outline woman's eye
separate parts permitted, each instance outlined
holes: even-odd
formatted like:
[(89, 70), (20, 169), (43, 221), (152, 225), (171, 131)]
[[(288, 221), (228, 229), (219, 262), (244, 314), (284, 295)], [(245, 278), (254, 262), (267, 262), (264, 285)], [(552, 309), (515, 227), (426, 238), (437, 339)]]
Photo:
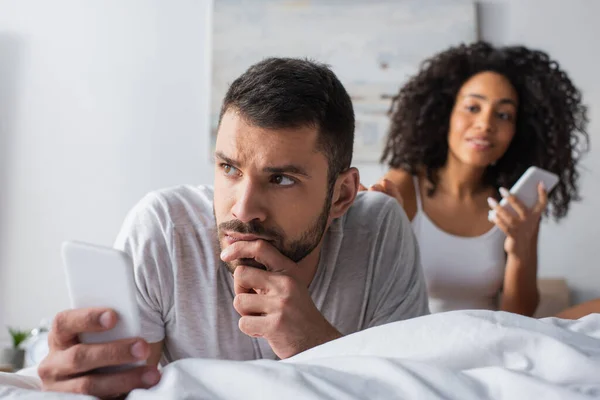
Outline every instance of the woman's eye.
[(500, 119), (509, 121), (512, 120), (512, 115), (508, 113), (498, 113), (498, 115)]
[(479, 111), (479, 106), (476, 105), (466, 106), (467, 111), (474, 113), (475, 112)]

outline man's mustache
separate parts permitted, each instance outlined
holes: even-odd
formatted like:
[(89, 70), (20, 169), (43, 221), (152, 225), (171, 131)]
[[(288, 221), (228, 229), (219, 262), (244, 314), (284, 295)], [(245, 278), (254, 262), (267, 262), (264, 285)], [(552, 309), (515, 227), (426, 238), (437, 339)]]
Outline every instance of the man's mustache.
[[(263, 225), (255, 221), (251, 221), (250, 223), (244, 223), (238, 220), (232, 220), (219, 224), (219, 235), (222, 236), (224, 231), (234, 232), (244, 234), (249, 234), (263, 237), (268, 240), (273, 241), (276, 246), (281, 242), (282, 235), (277, 230), (264, 227)], [(264, 270), (268, 269), (266, 266), (251, 258), (243, 258), (239, 260), (241, 264)]]
[(267, 228), (260, 223), (255, 221), (252, 221), (248, 223), (244, 223), (238, 220), (232, 220), (219, 224), (219, 232), (229, 231), (244, 234), (250, 234), (259, 236), (264, 237), (268, 240), (272, 240), (276, 242), (280, 241), (283, 235), (275, 229)]

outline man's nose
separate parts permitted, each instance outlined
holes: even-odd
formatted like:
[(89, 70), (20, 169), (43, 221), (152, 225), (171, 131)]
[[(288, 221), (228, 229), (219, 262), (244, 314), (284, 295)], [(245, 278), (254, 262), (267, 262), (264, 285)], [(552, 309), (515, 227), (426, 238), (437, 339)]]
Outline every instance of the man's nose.
[(263, 195), (260, 186), (250, 181), (247, 181), (240, 184), (238, 188), (237, 197), (232, 213), (235, 218), (242, 222), (247, 223), (254, 220), (263, 221), (266, 219), (266, 208), (263, 199)]

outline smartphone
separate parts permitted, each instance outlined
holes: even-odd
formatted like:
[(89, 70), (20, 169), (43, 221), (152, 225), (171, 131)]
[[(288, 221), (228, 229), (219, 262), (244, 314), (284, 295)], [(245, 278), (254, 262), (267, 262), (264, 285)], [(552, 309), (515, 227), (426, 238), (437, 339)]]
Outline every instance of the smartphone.
[[(530, 208), (534, 207), (538, 200), (538, 183), (543, 182), (546, 192), (550, 193), (559, 181), (559, 177), (555, 174), (543, 169), (534, 166), (530, 166), (510, 189), (510, 193), (522, 202), (526, 207)], [(499, 204), (504, 208), (516, 214), (514, 210), (507, 200), (503, 198)], [(495, 211), (492, 209), (490, 216), (495, 217)]]
[[(132, 261), (127, 254), (114, 248), (106, 247), (75, 241), (67, 241), (62, 244), (62, 252), (63, 264), (65, 269), (71, 308), (105, 307), (113, 309), (118, 315), (117, 325), (108, 331), (80, 333), (79, 340), (84, 344), (104, 343), (126, 338), (141, 337), (141, 327), (139, 313), (136, 300), (136, 291)], [(143, 362), (109, 369), (113, 371), (144, 364)]]

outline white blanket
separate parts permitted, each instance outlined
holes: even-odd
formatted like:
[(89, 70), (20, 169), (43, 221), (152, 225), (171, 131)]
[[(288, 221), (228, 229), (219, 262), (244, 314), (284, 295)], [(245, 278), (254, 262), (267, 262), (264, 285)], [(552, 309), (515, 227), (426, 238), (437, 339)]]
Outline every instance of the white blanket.
[[(428, 399), (433, 398), (456, 399), (600, 399), (600, 315), (596, 314), (574, 321), (551, 318), (538, 320), (501, 312), (479, 311), (460, 311), (427, 316), (374, 328), (345, 337), (310, 350), (284, 361), (259, 361), (241, 362), (199, 359), (180, 360), (164, 368), (161, 382), (151, 390), (135, 390), (128, 399), (183, 399), (187, 398), (226, 399), (280, 399), (284, 398), (319, 399)], [(61, 395), (0, 386), (0, 398), (57, 400)], [(90, 399), (84, 396), (68, 396), (74, 399)]]

